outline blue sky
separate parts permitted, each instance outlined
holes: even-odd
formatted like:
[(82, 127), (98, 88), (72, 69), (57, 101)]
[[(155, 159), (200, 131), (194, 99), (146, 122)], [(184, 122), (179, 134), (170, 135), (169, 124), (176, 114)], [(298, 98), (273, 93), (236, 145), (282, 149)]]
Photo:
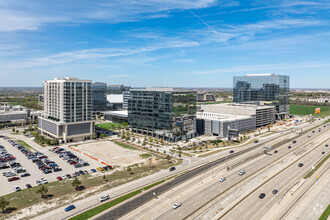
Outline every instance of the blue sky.
[(122, 84), (134, 86), (216, 87), (232, 87), (232, 76), (250, 73), (261, 73), (270, 72), (291, 75), (291, 88), (330, 88), (330, 1), (260, 0), (243, 1), (209, 0), (101, 0), (96, 1), (84, 0), (54, 0), (50, 1), (38, 0), (0, 0), (0, 86), (42, 86), (42, 81), (56, 77), (74, 76), (95, 81), (101, 81), (111, 84)]

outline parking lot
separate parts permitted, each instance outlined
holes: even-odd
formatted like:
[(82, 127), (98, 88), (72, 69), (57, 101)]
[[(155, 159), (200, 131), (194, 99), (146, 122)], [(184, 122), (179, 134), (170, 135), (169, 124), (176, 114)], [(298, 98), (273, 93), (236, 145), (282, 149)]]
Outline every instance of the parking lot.
[[(2, 151), (6, 154), (12, 155), (16, 159), (5, 162), (8, 166), (5, 166), (4, 169), (0, 169), (1, 174), (0, 177), (0, 183), (1, 187), (0, 192), (0, 196), (14, 192), (14, 187), (18, 186), (22, 189), (27, 188), (26, 184), (30, 184), (33, 187), (38, 185), (37, 180), (45, 179), (49, 182), (58, 181), (57, 177), (62, 176), (69, 174), (73, 177), (72, 172), (86, 171), (92, 175), (91, 169), (94, 169), (99, 172), (96, 168), (104, 165), (84, 155), (78, 153), (72, 150), (68, 147), (63, 147), (62, 151), (67, 153), (58, 153), (50, 151), (53, 147), (41, 147), (28, 138), (21, 135), (16, 135), (15, 138), (6, 139), (0, 138), (0, 145), (3, 145)], [(30, 151), (27, 151), (16, 145), (15, 140), (23, 140), (39, 153), (34, 153)], [(18, 177), (20, 179), (9, 182), (7, 178)], [(74, 165), (77, 164), (84, 164), (80, 161), (86, 162), (86, 166)], [(14, 170), (15, 167), (26, 171), (25, 172)], [(2, 174), (6, 172), (10, 172), (7, 177)], [(21, 177), (23, 174), (27, 175), (26, 173), (30, 174), (29, 176)], [(10, 167), (10, 161), (14, 166)], [(77, 173), (73, 175), (83, 175)]]

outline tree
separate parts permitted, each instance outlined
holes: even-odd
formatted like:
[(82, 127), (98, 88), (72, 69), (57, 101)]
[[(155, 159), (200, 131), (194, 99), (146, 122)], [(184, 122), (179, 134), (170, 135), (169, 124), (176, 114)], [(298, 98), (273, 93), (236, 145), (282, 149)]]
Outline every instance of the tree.
[(149, 142), (152, 143), (153, 141), (152, 137), (149, 137)]
[(181, 150), (178, 155), (180, 159), (182, 157), (181, 152)]
[(17, 133), (20, 131), (16, 130), (16, 134)]
[(41, 194), (41, 198), (46, 198), (48, 192), (48, 188), (43, 185), (40, 185), (36, 192), (37, 194)]
[(58, 139), (54, 138), (53, 138), (50, 143), (52, 145), (58, 145), (59, 143)]
[(164, 143), (163, 139), (160, 140), (161, 145), (165, 144)]
[(32, 125), (29, 125), (28, 127), (28, 131), (29, 129), (30, 131), (34, 129), (33, 128)]
[(72, 186), (75, 187), (75, 190), (78, 190), (81, 184), (81, 181), (76, 177), (75, 177), (72, 183)]
[(172, 157), (169, 155), (166, 156), (167, 161), (170, 161)]
[(10, 204), (10, 200), (9, 202), (5, 197), (0, 197), (0, 204), (1, 212), (5, 212), (4, 211), (7, 205), (8, 206)]
[(97, 137), (97, 133), (95, 131), (92, 136), (92, 139), (96, 139)]
[(104, 138), (105, 136), (106, 135), (102, 133), (100, 136), (100, 138)]
[(12, 128), (12, 132), (15, 132), (15, 128)]
[(27, 133), (25, 129), (23, 132), (24, 135)]
[(106, 181), (107, 181), (107, 179), (105, 175), (103, 175), (103, 180)]

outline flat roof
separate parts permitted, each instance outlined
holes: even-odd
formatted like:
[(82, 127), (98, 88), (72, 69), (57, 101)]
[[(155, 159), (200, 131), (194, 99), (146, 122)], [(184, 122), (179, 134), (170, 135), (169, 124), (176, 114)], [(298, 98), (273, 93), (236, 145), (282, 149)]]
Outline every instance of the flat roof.
[(223, 114), (219, 113), (205, 112), (197, 112), (196, 114), (196, 118), (199, 119), (204, 119), (215, 120), (224, 121), (240, 119), (246, 119), (253, 118), (250, 116), (237, 115)]
[(122, 110), (124, 111), (105, 111), (101, 112), (101, 113), (114, 116), (121, 117), (128, 117), (128, 111), (126, 110)]
[(111, 95), (107, 95), (107, 101), (109, 101), (111, 103), (123, 103), (123, 94), (109, 94)]

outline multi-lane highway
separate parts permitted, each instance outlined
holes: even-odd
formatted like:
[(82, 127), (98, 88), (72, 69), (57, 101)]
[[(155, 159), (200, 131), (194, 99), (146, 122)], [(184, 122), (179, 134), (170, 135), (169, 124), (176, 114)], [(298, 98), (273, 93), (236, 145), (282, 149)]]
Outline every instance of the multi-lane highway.
[[(297, 144), (287, 144), (282, 146), (277, 149), (277, 153), (272, 152), (272, 155), (265, 155), (235, 170), (226, 175), (227, 181), (219, 183), (219, 175), (214, 179), (205, 177), (206, 175), (200, 179), (197, 177), (185, 184), (185, 187), (177, 187), (171, 191), (164, 194), (151, 202), (141, 206), (136, 210), (122, 217), (122, 219), (180, 219), (198, 217), (201, 219), (209, 219), (214, 217), (225, 208), (224, 204), (228, 205), (244, 194), (244, 190), (248, 190), (254, 187), (260, 183), (265, 179), (270, 177), (285, 168), (291, 161), (300, 157), (309, 150), (308, 149), (313, 147), (313, 142), (319, 142), (318, 138), (324, 139), (323, 135), (316, 133), (310, 139), (307, 134), (302, 137), (297, 139)], [(212, 201), (217, 199), (223, 202), (218, 209), (213, 207), (213, 213), (211, 208), (211, 212), (201, 215), (197, 215), (204, 207), (209, 205)], [(171, 209), (174, 202), (182, 202), (183, 206), (175, 210)], [(245, 179), (251, 177), (262, 170), (265, 170), (253, 179), (255, 180), (245, 183)], [(246, 174), (242, 176), (238, 176), (238, 171), (244, 167)], [(214, 175), (213, 171), (208, 174), (210, 176)], [(289, 150), (289, 145), (293, 146)], [(240, 183), (239, 187), (235, 186)], [(274, 172), (269, 172), (270, 169)], [(329, 133), (324, 136), (327, 137)], [(230, 193), (232, 191), (235, 193)]]

